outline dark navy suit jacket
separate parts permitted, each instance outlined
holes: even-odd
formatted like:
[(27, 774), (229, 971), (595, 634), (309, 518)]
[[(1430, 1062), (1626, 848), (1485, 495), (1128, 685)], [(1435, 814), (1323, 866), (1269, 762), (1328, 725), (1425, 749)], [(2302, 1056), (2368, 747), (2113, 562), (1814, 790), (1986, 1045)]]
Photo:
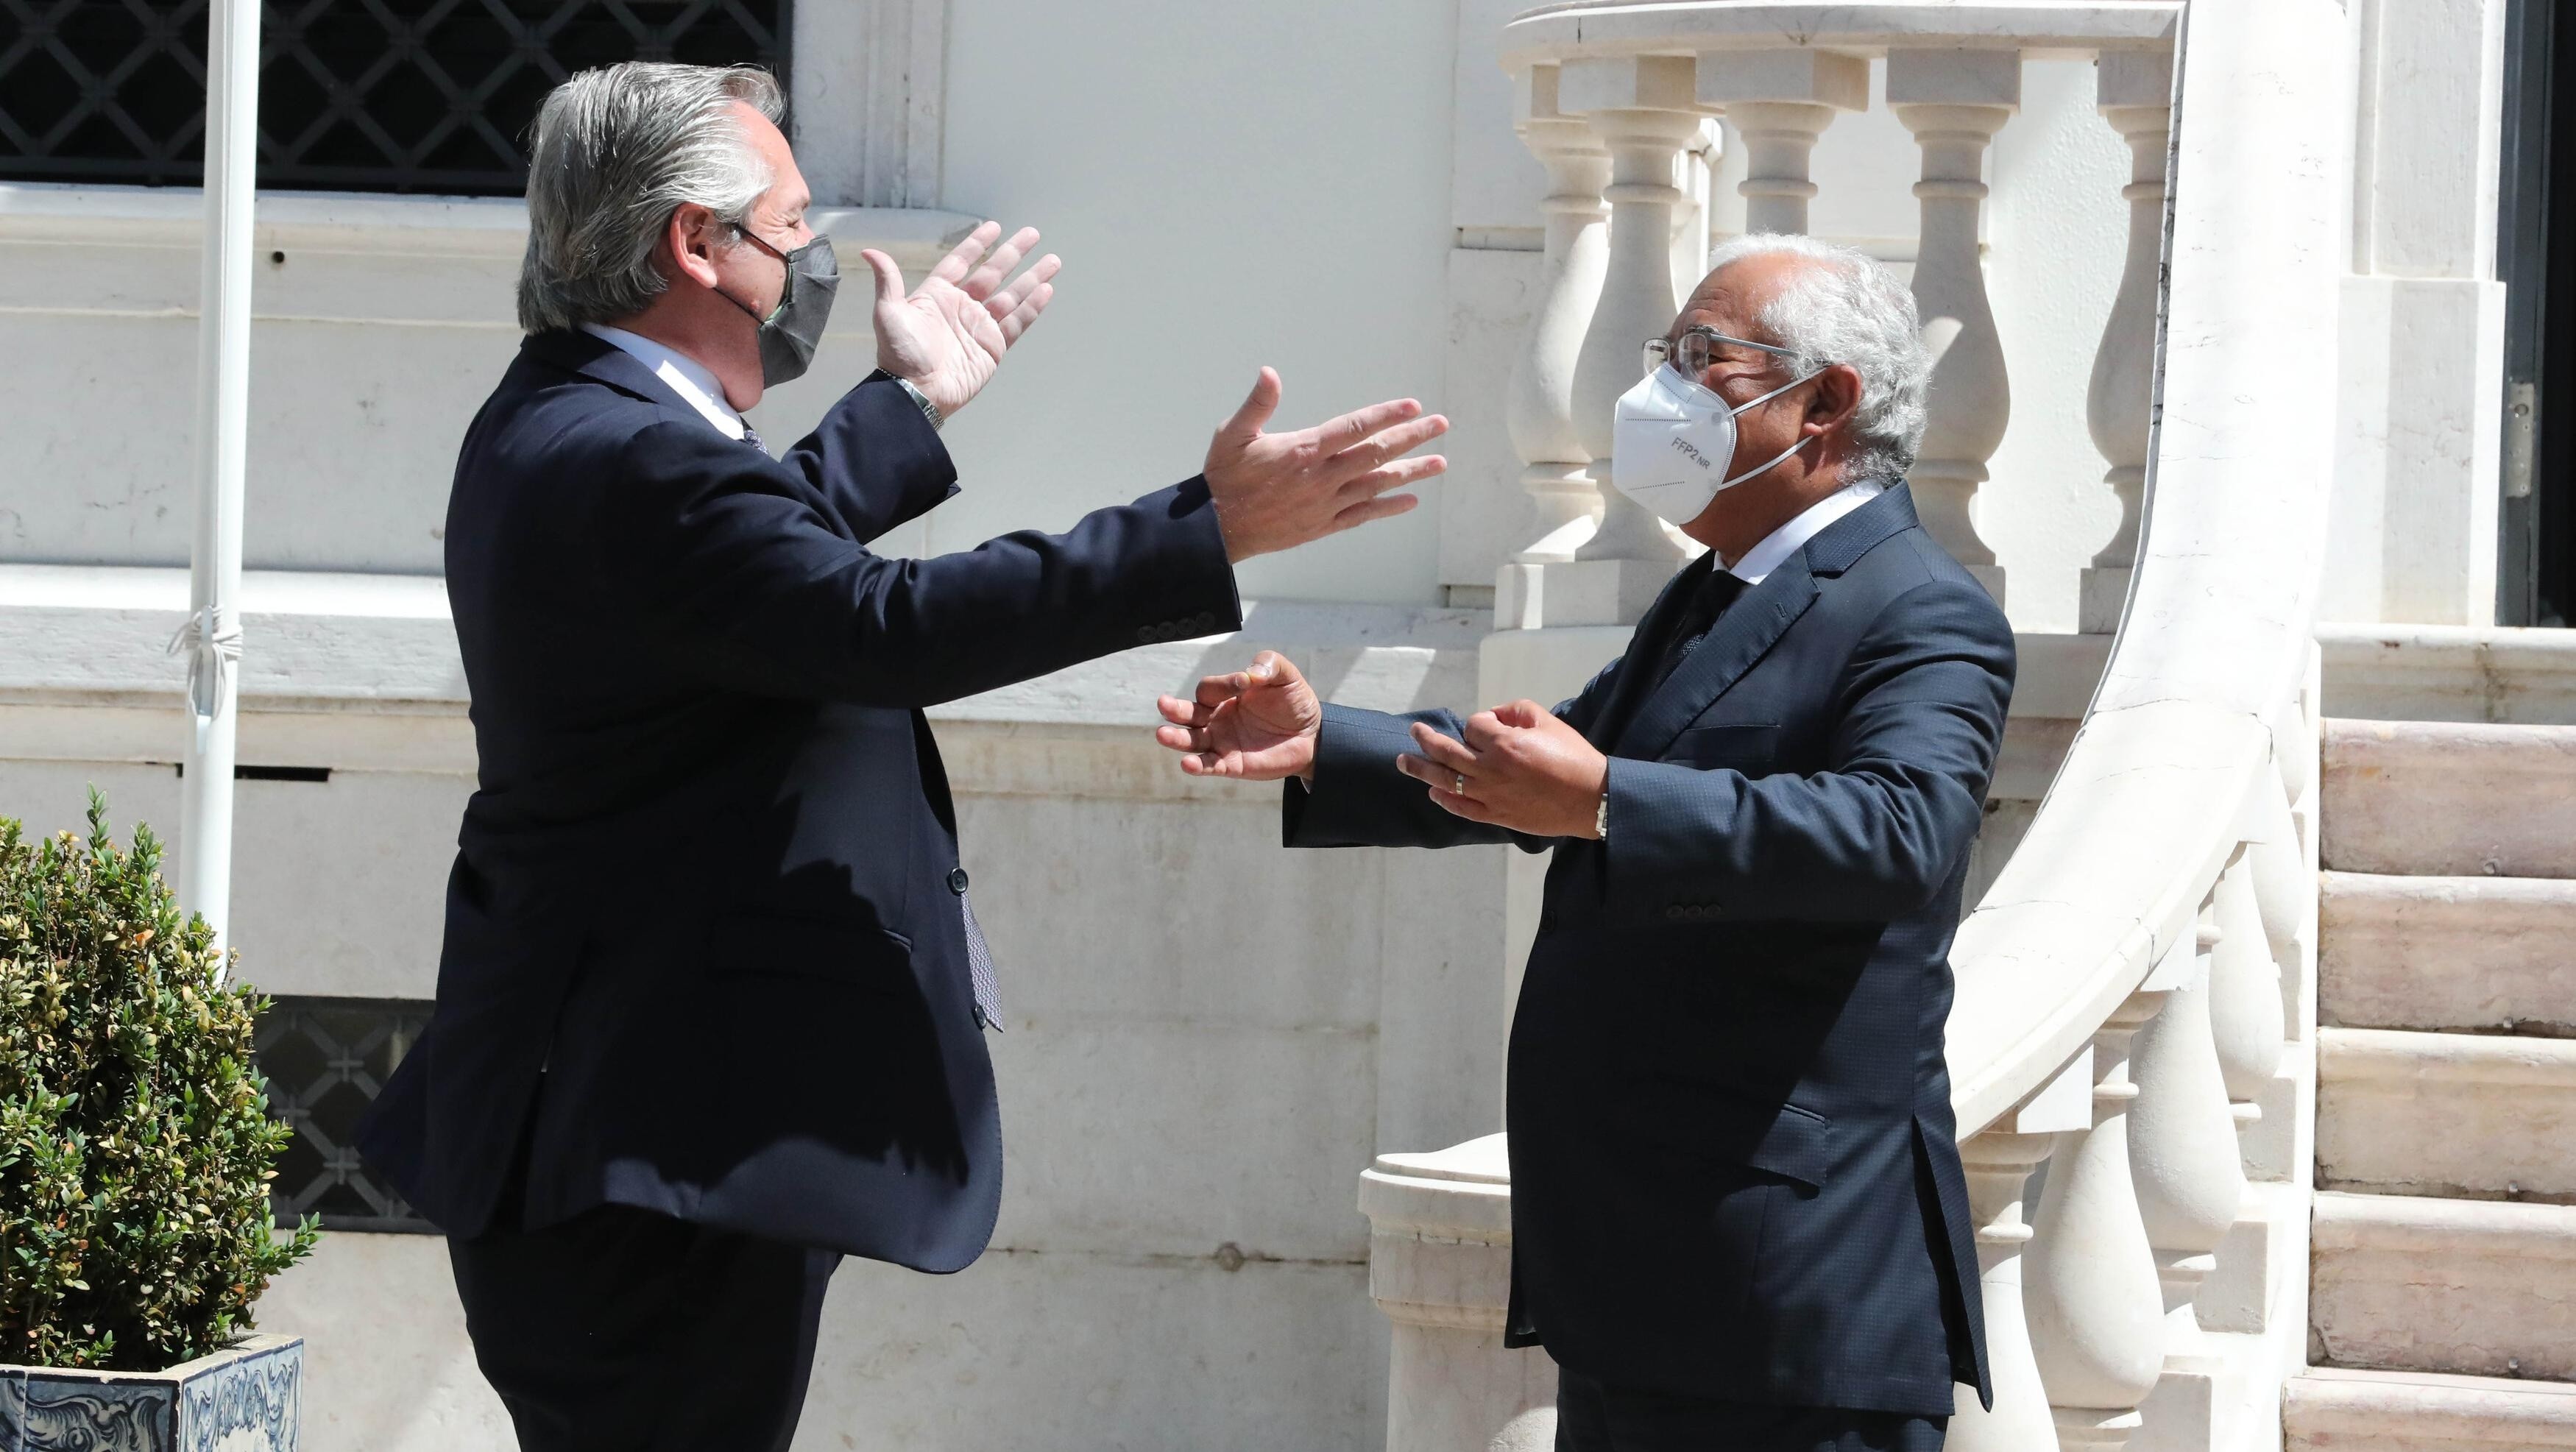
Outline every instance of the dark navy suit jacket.
[(1711, 563), (1686, 567), (1639, 626), (1635, 646), (1557, 712), (1610, 757), (1607, 841), (1523, 839), (1446, 813), (1392, 766), (1415, 719), (1460, 734), (1449, 712), (1397, 717), (1327, 706), (1310, 790), (1289, 784), (1284, 831), (1290, 846), (1433, 846), (1510, 840), (1555, 851), (1509, 1044), (1507, 1106), (1515, 1226), (1512, 1344), (1543, 1344), (1560, 1363), (1615, 1383), (1731, 1400), (1939, 1415), (1951, 1412), (1953, 1380), (1987, 1391), (1976, 1257), (1942, 1048), (1953, 985), (1946, 957), (2014, 679), (2015, 638), (1995, 602), (1921, 528), (1902, 484), (1839, 519), (1738, 599), (1660, 687), (1645, 664)]
[(953, 803), (922, 709), (1132, 646), (1239, 626), (1234, 579), (1203, 481), (1088, 515), (1065, 535), (1012, 534), (965, 553), (915, 561), (874, 555), (866, 543), (956, 491), (950, 459), (918, 408), (890, 380), (861, 383), (781, 460), (724, 436), (624, 352), (582, 333), (532, 335), (467, 432), (446, 524), (446, 579), (470, 691), (481, 775), (459, 831), (433, 1022), (379, 1098), (361, 1137), (366, 1157), (411, 1203), (451, 1235), (471, 1238), (491, 1224), (516, 1149), (526, 1155), (524, 1204), (502, 1208), (533, 1229), (610, 1202), (933, 1271), (961, 1269), (985, 1248), (998, 1206), (1002, 1153), (991, 1067), (971, 1003)]

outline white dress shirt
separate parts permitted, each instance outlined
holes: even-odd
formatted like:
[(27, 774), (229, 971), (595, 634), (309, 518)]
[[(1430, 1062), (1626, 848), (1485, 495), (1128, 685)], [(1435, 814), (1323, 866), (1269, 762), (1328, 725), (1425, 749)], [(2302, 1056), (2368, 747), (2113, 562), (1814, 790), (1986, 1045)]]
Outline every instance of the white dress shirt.
[(726, 402), (722, 388), (711, 369), (662, 343), (622, 329), (586, 323), (581, 328), (636, 358), (727, 437), (739, 440), (745, 437), (746, 426), (742, 416)]
[(1876, 480), (1852, 481), (1782, 525), (1748, 550), (1726, 570), (1750, 586), (1756, 585), (1824, 529), (1885, 491), (1886, 483)]

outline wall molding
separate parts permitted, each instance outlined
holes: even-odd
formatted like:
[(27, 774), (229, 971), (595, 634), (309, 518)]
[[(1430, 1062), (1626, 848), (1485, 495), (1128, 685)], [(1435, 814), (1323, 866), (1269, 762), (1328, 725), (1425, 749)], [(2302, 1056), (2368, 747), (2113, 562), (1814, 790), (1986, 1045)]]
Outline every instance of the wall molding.
[(791, 129), (799, 160), (817, 197), (860, 207), (924, 209), (940, 206), (948, 0), (836, 0), (795, 6), (791, 84)]

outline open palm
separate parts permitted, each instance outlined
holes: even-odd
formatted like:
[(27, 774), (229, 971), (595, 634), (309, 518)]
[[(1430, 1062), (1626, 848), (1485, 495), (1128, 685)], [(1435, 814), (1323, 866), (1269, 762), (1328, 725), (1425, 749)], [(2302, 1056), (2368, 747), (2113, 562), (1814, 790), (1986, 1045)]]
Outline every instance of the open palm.
[(1312, 766), (1314, 740), (1323, 720), (1319, 701), (1312, 688), (1287, 658), (1265, 650), (1247, 671), (1206, 677), (1199, 683), (1193, 702), (1163, 695), (1157, 705), (1168, 724), (1157, 729), (1157, 741), (1184, 754), (1180, 763), (1185, 774), (1267, 782), (1305, 773)]
[(909, 380), (946, 416), (964, 407), (997, 372), (1003, 356), (1051, 302), (1060, 259), (1049, 253), (1012, 279), (1010, 275), (1040, 236), (1034, 228), (1024, 228), (996, 248), (1000, 225), (989, 221), (978, 226), (934, 267), (918, 289), (906, 295), (900, 270), (887, 254), (872, 249), (861, 252), (875, 274), (874, 324), (878, 339), (878, 366), (891, 375)]

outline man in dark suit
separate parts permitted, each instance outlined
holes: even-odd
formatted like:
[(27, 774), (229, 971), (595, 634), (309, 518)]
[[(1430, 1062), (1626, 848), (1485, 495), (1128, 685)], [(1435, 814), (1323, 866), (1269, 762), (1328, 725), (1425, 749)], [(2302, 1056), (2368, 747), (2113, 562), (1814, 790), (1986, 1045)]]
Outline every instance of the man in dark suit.
[(1207, 679), (1190, 702), (1165, 697), (1159, 738), (1192, 774), (1285, 780), (1289, 846), (1439, 846), (1506, 841), (1555, 852), (1511, 1035), (1508, 1092), (1515, 1254), (1510, 1342), (1544, 1346), (1562, 1367), (1558, 1446), (1568, 1452), (1937, 1448), (1958, 1380), (1987, 1396), (1975, 1253), (1943, 1058), (1949, 946), (2014, 677), (2014, 636), (1997, 605), (1921, 528), (1901, 475), (1921, 437), (1926, 366), (1911, 298), (1866, 257), (1797, 236), (1731, 242), (1653, 353), (1652, 374), (1621, 404), (1613, 481), (1711, 548), (1679, 573), (1639, 625), (1628, 651), (1554, 712), (1524, 700), (1461, 720), (1445, 710), (1400, 717), (1321, 706), (1290, 662), (1265, 652), (1248, 671)]
[(997, 1215), (1003, 1155), (984, 1029), (996, 1026), (997, 984), (959, 863), (955, 813), (923, 708), (1133, 646), (1238, 627), (1232, 563), (1410, 507), (1385, 491), (1438, 473), (1440, 459), (1401, 457), (1446, 428), (1406, 400), (1294, 434), (1263, 433), (1279, 387), (1270, 371), (1212, 444), (1203, 476), (1090, 515), (1061, 537), (1022, 532), (938, 559), (885, 559), (866, 543), (957, 491), (939, 424), (971, 400), (1052, 294), (1053, 257), (1009, 276), (1035, 235), (980, 227), (908, 298), (893, 262), (870, 252), (881, 371), (843, 397), (811, 436), (772, 459), (740, 414), (810, 357), (839, 276), (778, 121), (782, 98), (765, 72), (637, 63), (573, 77), (551, 94), (536, 126), (520, 309), (527, 340), (464, 440), (446, 528), (447, 583), (472, 699), (480, 769), (451, 878), (435, 1018), (377, 1101), (361, 1142), (371, 1165), (445, 1232), (478, 1360), (530, 1449), (785, 1449), (801, 1407), (826, 1278), (845, 1253), (946, 1273), (980, 1255)]

